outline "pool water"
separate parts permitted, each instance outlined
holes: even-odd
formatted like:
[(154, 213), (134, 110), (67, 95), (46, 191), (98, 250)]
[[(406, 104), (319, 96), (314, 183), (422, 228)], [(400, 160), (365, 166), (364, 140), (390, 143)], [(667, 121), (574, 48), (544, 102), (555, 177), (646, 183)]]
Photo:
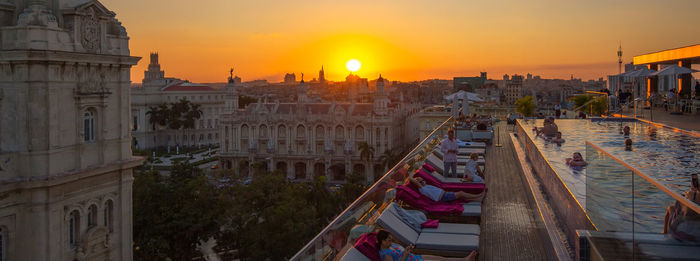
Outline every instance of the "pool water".
[[(619, 164), (611, 161), (599, 162), (595, 166), (571, 168), (566, 163), (566, 158), (571, 158), (574, 152), (580, 152), (585, 160), (600, 155), (586, 155), (586, 141), (593, 143), (637, 170), (655, 179), (679, 195), (683, 195), (690, 187), (690, 175), (700, 171), (700, 138), (665, 128), (657, 127), (647, 123), (634, 121), (595, 120), (559, 119), (555, 121), (565, 142), (557, 144), (546, 141), (531, 130), (534, 126), (543, 127), (543, 120), (532, 120), (520, 122), (528, 135), (582, 206), (588, 210), (598, 211), (602, 213), (589, 213), (592, 219), (597, 215), (607, 221), (616, 219), (627, 220), (629, 217), (622, 216), (630, 207), (632, 192), (631, 172), (622, 170)], [(644, 218), (656, 220), (643, 222), (649, 229), (658, 231), (660, 218), (662, 222), (666, 204), (657, 203), (660, 205), (649, 208)], [(594, 183), (587, 190), (596, 194), (588, 206), (586, 204), (586, 181)], [(626, 151), (624, 143), (628, 137), (633, 140), (632, 151)], [(623, 126), (630, 126), (631, 132), (627, 138), (621, 134)], [(605, 173), (591, 173), (591, 177), (587, 177), (587, 168), (595, 168), (595, 171)], [(649, 192), (658, 191), (655, 187), (648, 186)], [(615, 204), (608, 199), (617, 198)], [(645, 182), (640, 179), (635, 183), (640, 184)], [(620, 209), (605, 209), (616, 207)], [(610, 227), (617, 227), (613, 223)]]

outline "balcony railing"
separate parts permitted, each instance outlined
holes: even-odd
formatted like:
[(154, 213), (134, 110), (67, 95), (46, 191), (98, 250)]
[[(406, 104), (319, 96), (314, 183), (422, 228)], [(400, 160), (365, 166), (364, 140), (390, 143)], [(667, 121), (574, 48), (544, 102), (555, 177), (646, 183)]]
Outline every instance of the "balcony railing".
[[(682, 195), (675, 192), (655, 179), (638, 170), (592, 143), (586, 141), (586, 155), (588, 163), (586, 170), (586, 211), (594, 226), (584, 230), (579, 230), (578, 253), (582, 260), (626, 260), (671, 259), (700, 260), (700, 206)], [(696, 200), (700, 198), (700, 194), (696, 194)]]
[(340, 253), (350, 247), (349, 243), (366, 232), (370, 232), (374, 227), (373, 215), (385, 207), (385, 203), (393, 197), (390, 193), (396, 193), (390, 189), (395, 187), (398, 182), (402, 182), (406, 176), (400, 174), (402, 168), (406, 169), (406, 173), (416, 170), (422, 165), (425, 159), (440, 142), (441, 137), (445, 136), (453, 118), (450, 117), (435, 129), (400, 161), (347, 208), (316, 236), (291, 258), (291, 260), (331, 260)]

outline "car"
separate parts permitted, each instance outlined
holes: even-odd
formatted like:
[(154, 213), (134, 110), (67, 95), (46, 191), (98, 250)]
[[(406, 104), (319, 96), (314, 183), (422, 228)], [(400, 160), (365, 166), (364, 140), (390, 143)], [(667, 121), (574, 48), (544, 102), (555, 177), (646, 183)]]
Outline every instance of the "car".
[(211, 166), (211, 169), (218, 169), (219, 165), (218, 167), (218, 164), (214, 164), (216, 165)]

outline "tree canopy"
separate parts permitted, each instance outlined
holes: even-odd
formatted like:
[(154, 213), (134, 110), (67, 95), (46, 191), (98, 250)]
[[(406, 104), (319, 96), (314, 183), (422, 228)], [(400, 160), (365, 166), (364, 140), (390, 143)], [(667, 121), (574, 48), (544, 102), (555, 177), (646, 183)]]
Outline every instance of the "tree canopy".
[[(204, 176), (201, 170), (185, 162), (174, 166), (168, 177), (155, 171), (137, 170), (135, 174), (134, 191), (134, 229), (135, 259), (150, 260), (166, 258), (188, 260), (201, 255), (196, 247), (199, 242), (212, 238), (217, 240), (216, 252), (223, 253), (238, 249), (236, 258), (247, 260), (282, 260), (291, 256), (310, 240), (338, 214), (366, 190), (362, 175), (346, 174), (347, 183), (334, 193), (329, 190), (324, 176), (317, 177), (312, 183), (293, 183), (280, 172), (264, 172), (258, 175), (248, 184), (242, 181), (245, 177), (226, 170)], [(222, 186), (219, 180), (233, 181)]]

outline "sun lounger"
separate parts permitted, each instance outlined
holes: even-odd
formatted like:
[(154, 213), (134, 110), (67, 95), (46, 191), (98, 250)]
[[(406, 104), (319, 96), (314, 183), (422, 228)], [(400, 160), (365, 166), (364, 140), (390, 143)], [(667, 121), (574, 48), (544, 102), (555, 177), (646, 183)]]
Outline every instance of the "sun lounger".
[[(419, 177), (423, 178), (427, 184), (435, 186), (441, 188), (446, 191), (462, 191), (474, 194), (482, 193), (485, 189), (485, 183), (467, 182), (461, 182), (461, 178), (445, 178), (441, 175), (434, 172), (429, 172), (425, 167), (416, 171), (413, 176), (414, 178)], [(446, 180), (454, 180), (458, 180), (458, 182), (446, 182)]]
[(390, 211), (384, 211), (377, 221), (380, 226), (387, 230), (398, 240), (405, 245), (414, 244), (417, 250), (425, 250), (448, 251), (452, 253), (458, 253), (458, 255), (466, 256), (470, 251), (478, 249), (479, 239), (479, 235), (465, 234), (457, 234), (422, 232), (418, 232), (401, 220), (395, 214)]
[(485, 149), (481, 148), (459, 148), (458, 151), (458, 156), (468, 156), (472, 154), (470, 153), (476, 153), (481, 156), (483, 156), (485, 153)]
[(458, 144), (460, 148), (486, 148), (486, 143), (482, 142), (478, 142), (470, 141), (469, 142), (458, 139)]
[[(457, 164), (460, 165), (465, 165), (467, 160), (470, 158), (467, 156), (460, 156), (458, 153), (457, 160)], [(443, 155), (442, 151), (438, 150), (434, 150), (433, 153), (434, 154), (442, 161), (443, 159)], [(480, 155), (478, 160), (477, 161), (478, 164), (481, 165), (485, 165), (485, 158), (481, 155)]]
[(344, 261), (370, 261), (370, 259), (368, 258), (354, 247), (351, 247), (343, 256), (341, 260)]
[[(415, 231), (421, 233), (436, 233), (457, 234), (461, 234), (480, 235), (480, 230), (479, 225), (473, 224), (447, 223), (445, 222), (439, 222), (438, 228), (421, 228), (420, 231)], [(393, 214), (398, 218), (401, 219), (401, 217), (396, 211), (393, 207), (402, 208), (395, 203), (391, 203), (384, 211), (389, 211)]]
[(472, 140), (476, 140), (485, 141), (490, 144), (493, 138), (494, 134), (492, 130), (488, 130), (486, 131), (472, 131)]
[(410, 186), (400, 185), (396, 187), (397, 194), (395, 198), (409, 206), (426, 212), (430, 215), (445, 216), (479, 217), (481, 216), (481, 202), (476, 202), (464, 203), (463, 201), (457, 200), (450, 202), (436, 202), (422, 194)]

